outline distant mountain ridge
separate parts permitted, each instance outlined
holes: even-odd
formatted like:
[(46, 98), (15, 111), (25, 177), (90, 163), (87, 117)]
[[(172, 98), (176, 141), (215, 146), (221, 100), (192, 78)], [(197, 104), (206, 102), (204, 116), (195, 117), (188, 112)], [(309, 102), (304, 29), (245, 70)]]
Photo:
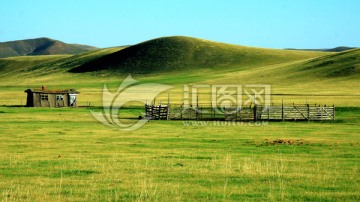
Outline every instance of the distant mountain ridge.
[(56, 40), (44, 37), (40, 38), (5, 42), (0, 42), (0, 58), (11, 57), (15, 56), (38, 55), (47, 55), (68, 54), (76, 54), (98, 49), (95, 47), (85, 45), (73, 44), (69, 44)]
[(349, 50), (356, 49), (356, 47), (348, 47), (344, 46), (340, 46), (338, 47), (327, 49), (302, 49), (288, 48), (284, 50), (292, 50), (313, 51), (329, 52), (341, 52)]

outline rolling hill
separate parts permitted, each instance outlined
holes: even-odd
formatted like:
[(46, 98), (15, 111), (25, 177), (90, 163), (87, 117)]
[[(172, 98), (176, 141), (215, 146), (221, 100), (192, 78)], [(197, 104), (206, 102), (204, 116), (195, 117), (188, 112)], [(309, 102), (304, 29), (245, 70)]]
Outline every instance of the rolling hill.
[(95, 49), (97, 50), (90, 51), (83, 53), (72, 55), (48, 55), (26, 56), (18, 56), (14, 57), (0, 58), (0, 77), (2, 76), (11, 77), (11, 75), (18, 75), (16, 76), (25, 75), (36, 75), (51, 74), (55, 74), (59, 72), (63, 72), (91, 61), (96, 59), (102, 56), (107, 55), (116, 51), (123, 49), (125, 47), (112, 47), (114, 48)]
[[(359, 87), (360, 48), (338, 53), (311, 51), (281, 50), (249, 47), (228, 44), (187, 37), (164, 37), (147, 41), (131, 46), (100, 49), (73, 55), (37, 55), (0, 58), (0, 98), (0, 103), (8, 104), (10, 96), (13, 103), (19, 104), (23, 96), (23, 89), (45, 85), (54, 88), (78, 88), (81, 92), (82, 105), (89, 101), (96, 105), (101, 105), (101, 89), (105, 83), (115, 91), (123, 79), (130, 74), (137, 80), (143, 82), (158, 83), (171, 85), (175, 88), (170, 92), (174, 101), (181, 102), (184, 84), (205, 84), (226, 85), (265, 84), (271, 85), (272, 92), (278, 96), (272, 95), (273, 102), (279, 102), (286, 93), (294, 96), (285, 98), (295, 102), (299, 101), (303, 102), (306, 98), (315, 102), (328, 102), (352, 106), (360, 104), (358, 97)], [(328, 96), (313, 97), (297, 96), (292, 94), (318, 95), (323, 94)]]
[(360, 69), (360, 49), (355, 49), (338, 53), (333, 53), (318, 57), (302, 60), (281, 63), (279, 64), (262, 66), (244, 71), (231, 71), (221, 74), (222, 78), (218, 79), (216, 83), (229, 83), (229, 82), (242, 80), (252, 83), (258, 83), (258, 82), (270, 84), (278, 87), (283, 86), (281, 93), (286, 89), (290, 92), (295, 89), (303, 91), (307, 88), (317, 91), (331, 91), (331, 93), (349, 92), (359, 87)]
[(299, 49), (289, 48), (284, 50), (295, 50), (310, 51), (314, 51), (329, 52), (341, 52), (349, 50), (356, 49), (355, 47), (348, 47), (344, 46), (340, 46), (338, 47), (327, 49)]
[[(280, 70), (289, 76), (293, 74), (309, 75), (319, 75), (323, 77), (351, 76), (359, 73), (360, 55), (360, 49), (354, 49), (337, 53), (321, 52), (317, 51), (283, 50), (258, 48), (234, 45), (210, 41), (196, 38), (175, 36), (177, 37), (163, 37), (147, 41), (128, 47), (124, 46), (109, 48), (95, 50), (73, 55), (58, 55), (57, 57), (43, 56), (32, 56), (12, 57), (0, 59), (0, 71), (2, 74), (16, 71), (16, 73), (38, 71), (36, 74), (46, 72), (50, 75), (53, 70), (74, 73), (101, 71), (110, 74), (126, 74), (131, 73), (149, 75), (153, 73), (163, 73), (171, 75), (171, 72), (199, 72), (206, 71), (222, 73), (245, 72), (252, 69), (258, 69), (257, 76), (262, 75), (264, 78), (267, 74), (274, 78), (284, 75), (273, 75)], [(231, 79), (234, 75), (227, 75)]]
[(5, 42), (0, 43), (0, 58), (10, 57), (17, 56), (40, 55), (76, 54), (81, 53), (96, 49), (98, 48), (90, 46), (75, 44), (68, 44), (60, 41), (47, 38), (39, 38), (35, 39), (22, 40)]
[(317, 57), (327, 54), (322, 52), (298, 51), (256, 48), (234, 45), (181, 36), (174, 37), (163, 37), (143, 42), (126, 48), (108, 55), (103, 56), (97, 59), (69, 70), (77, 73), (104, 70), (108, 70), (114, 72), (126, 73), (147, 74), (161, 72), (181, 71), (192, 70), (199, 68), (222, 69), (229, 69), (233, 68), (238, 69), (245, 69), (251, 67), (280, 63)]
[(330, 77), (336, 77), (347, 76), (360, 75), (360, 49), (354, 49), (348, 51), (342, 52), (334, 55), (330, 55), (318, 58), (316, 58), (302, 64), (301, 65), (302, 68), (299, 69), (299, 71), (304, 71), (310, 73), (310, 72), (323, 75)]

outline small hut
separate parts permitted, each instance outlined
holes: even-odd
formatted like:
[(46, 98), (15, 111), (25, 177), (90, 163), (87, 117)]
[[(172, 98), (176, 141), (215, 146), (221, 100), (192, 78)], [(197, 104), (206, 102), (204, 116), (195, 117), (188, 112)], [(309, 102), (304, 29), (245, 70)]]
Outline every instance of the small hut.
[(64, 90), (47, 90), (45, 85), (41, 87), (43, 88), (39, 89), (29, 89), (25, 90), (25, 93), (27, 93), (27, 100), (26, 107), (77, 107), (77, 95), (80, 93), (74, 89)]

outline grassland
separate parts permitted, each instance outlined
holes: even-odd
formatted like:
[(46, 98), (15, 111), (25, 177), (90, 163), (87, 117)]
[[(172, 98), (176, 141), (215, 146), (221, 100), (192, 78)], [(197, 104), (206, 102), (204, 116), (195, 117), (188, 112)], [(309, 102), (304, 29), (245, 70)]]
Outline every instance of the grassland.
[[(132, 77), (142, 83), (158, 83), (174, 86), (171, 90), (160, 95), (158, 99), (165, 99), (170, 92), (172, 103), (181, 103), (183, 99), (183, 86), (194, 84), (241, 84), (270, 84), (272, 89), (271, 102), (302, 103), (333, 104), (337, 106), (335, 122), (286, 122), (254, 123), (151, 121), (138, 130), (127, 132), (105, 126), (93, 118), (89, 110), (99, 111), (102, 104), (102, 90), (105, 83), (113, 93), (128, 75), (118, 62), (120, 70), (104, 67), (82, 73), (71, 73), (72, 68), (89, 67), (108, 57), (124, 57), (123, 47), (97, 50), (77, 55), (31, 56), (0, 59), (0, 140), (0, 197), (2, 201), (97, 201), (229, 201), (257, 200), (280, 201), (360, 201), (360, 195), (360, 158), (360, 116), (359, 49), (338, 53), (271, 50), (229, 45), (196, 39), (176, 37), (162, 45), (157, 41), (145, 42), (129, 49), (135, 54), (140, 50), (145, 51), (142, 59), (144, 63), (158, 62), (153, 71), (138, 73), (139, 67), (133, 62)], [(25, 104), (26, 96), (23, 90), (40, 86), (45, 85), (50, 89), (75, 88), (81, 92), (78, 98), (80, 106), (87, 106), (90, 102), (91, 107), (42, 109), (18, 107)], [(151, 58), (163, 54), (169, 43), (176, 44), (178, 55), (187, 59), (182, 70), (175, 54), (170, 54), (166, 60)], [(122, 121), (133, 122), (144, 110), (138, 105), (121, 110)], [(209, 93), (207, 88), (199, 94), (201, 101), (209, 101)], [(273, 140), (285, 140), (292, 143), (278, 144)], [(209, 55), (218, 59), (214, 61), (208, 60)], [(186, 49), (193, 50), (192, 54), (187, 54)], [(164, 65), (165, 69), (158, 69), (158, 65)], [(184, 44), (177, 40), (185, 40)], [(133, 61), (128, 56), (127, 61)]]
[[(151, 121), (138, 131), (126, 132), (105, 126), (95, 120), (86, 108), (72, 109), (45, 109), (2, 107), (0, 118), (0, 196), (2, 200), (58, 201), (62, 200), (71, 201), (155, 201), (188, 201), (251, 200), (292, 201), (296, 200), (307, 201), (358, 201), (360, 197), (359, 157), (360, 153), (360, 123), (359, 108), (340, 108), (337, 113), (338, 120), (334, 123), (321, 123), (275, 122), (259, 124), (252, 123), (224, 124), (186, 122), (178, 121)], [(292, 140), (293, 144), (271, 144), (271, 140)], [(125, 118), (138, 113), (140, 109), (127, 109)]]

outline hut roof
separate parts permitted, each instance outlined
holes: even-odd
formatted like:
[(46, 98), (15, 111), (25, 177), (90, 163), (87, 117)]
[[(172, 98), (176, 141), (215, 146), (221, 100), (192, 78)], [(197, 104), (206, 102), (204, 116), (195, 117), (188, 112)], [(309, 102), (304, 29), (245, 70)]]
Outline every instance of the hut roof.
[(24, 91), (26, 92), (41, 93), (54, 94), (65, 93), (74, 94), (78, 94), (81, 92), (79, 92), (74, 89), (68, 89), (62, 90), (58, 89), (52, 90), (44, 90), (40, 88), (36, 88), (32, 89), (28, 89)]

